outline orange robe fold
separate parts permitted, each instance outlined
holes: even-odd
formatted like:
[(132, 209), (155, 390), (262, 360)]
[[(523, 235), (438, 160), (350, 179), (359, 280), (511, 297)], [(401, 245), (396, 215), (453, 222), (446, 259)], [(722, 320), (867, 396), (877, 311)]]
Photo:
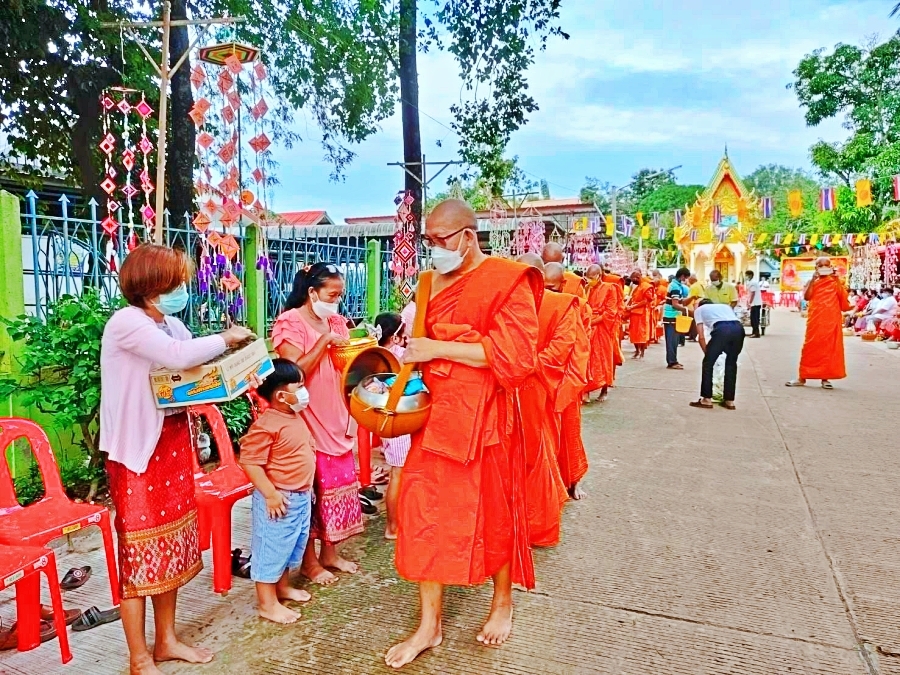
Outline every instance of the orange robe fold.
[(615, 289), (617, 303), (616, 326), (614, 341), (615, 351), (614, 360), (615, 366), (622, 366), (624, 362), (621, 343), (623, 338), (624, 326), (623, 321), (625, 314), (624, 279), (618, 275), (610, 274), (604, 274), (602, 278), (603, 282), (612, 283)]
[(832, 276), (814, 281), (808, 307), (808, 315), (804, 342), (801, 353), (799, 375), (801, 379), (841, 379), (846, 377), (843, 337), (842, 331), (843, 323), (842, 312), (847, 311), (851, 308), (846, 289), (837, 277)]
[(662, 322), (665, 301), (668, 296), (668, 288), (669, 282), (662, 280), (654, 282), (656, 299), (656, 310), (654, 316), (655, 335), (657, 343), (664, 338), (664, 330)]
[(629, 322), (629, 341), (635, 345), (646, 345), (649, 341), (650, 331), (651, 300), (653, 296), (653, 290), (648, 281), (642, 279), (638, 286), (633, 288), (627, 307)]
[(580, 299), (586, 299), (587, 295), (587, 282), (585, 279), (570, 271), (565, 271), (562, 292), (568, 294), (574, 295)]
[(518, 389), (537, 368), (538, 307), (544, 283), (538, 270), (500, 258), (488, 258), (477, 268), (431, 298), (426, 311), (426, 335), (433, 339), (479, 340), (484, 347), (489, 367), (476, 368), (443, 360), (433, 360), (423, 367), (423, 377), (431, 394), (432, 410), (425, 427), (413, 437), (401, 484), (398, 511), (399, 527), (395, 561), (398, 572), (410, 581), (433, 581), (451, 585), (480, 584), (510, 563), (513, 582), (533, 589), (534, 575), (525, 510), (525, 453)]
[(590, 348), (589, 330), (592, 313), (587, 301), (580, 301), (580, 320), (576, 325), (576, 339), (573, 354), (557, 399), (555, 408), (559, 415), (559, 422), (561, 431), (558, 457), (559, 469), (566, 487), (570, 489), (583, 478), (589, 468), (582, 437), (581, 418), (581, 396), (588, 383)]
[(592, 310), (590, 364), (587, 389), (592, 391), (613, 385), (615, 374), (615, 356), (618, 331), (618, 300), (616, 286), (607, 282), (601, 282), (590, 289), (588, 303)]
[(574, 351), (577, 323), (580, 319), (578, 302), (575, 297), (567, 294), (547, 292), (542, 299), (539, 311), (538, 366), (536, 372), (527, 378), (520, 391), (524, 425), (526, 477), (525, 485), (527, 518), (529, 526), (530, 541), (533, 546), (553, 546), (559, 542), (562, 507), (568, 499), (567, 489), (560, 473), (557, 459), (560, 429), (554, 407), (556, 396), (565, 377), (566, 366)]

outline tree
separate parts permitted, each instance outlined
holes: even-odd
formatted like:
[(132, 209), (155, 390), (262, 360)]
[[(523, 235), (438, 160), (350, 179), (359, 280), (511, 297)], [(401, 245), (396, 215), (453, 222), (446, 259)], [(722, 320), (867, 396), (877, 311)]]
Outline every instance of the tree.
[(900, 171), (900, 46), (900, 37), (895, 36), (881, 44), (870, 43), (864, 47), (840, 44), (829, 54), (820, 49), (805, 57), (794, 72), (796, 80), (789, 87), (795, 91), (809, 126), (816, 126), (828, 119), (843, 116), (844, 126), (851, 134), (843, 143), (818, 142), (811, 149), (812, 161), (824, 176), (851, 188), (858, 177), (872, 177), (874, 203), (870, 227), (878, 227), (893, 205), (890, 177)]

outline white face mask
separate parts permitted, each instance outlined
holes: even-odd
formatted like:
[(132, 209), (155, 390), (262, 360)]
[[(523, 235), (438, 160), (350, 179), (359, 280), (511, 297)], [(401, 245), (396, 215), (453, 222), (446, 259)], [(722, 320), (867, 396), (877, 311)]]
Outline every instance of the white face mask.
[(312, 303), (312, 310), (320, 319), (327, 320), (332, 316), (338, 314), (339, 308), (339, 303), (327, 303), (318, 299), (317, 293)]
[(821, 276), (829, 276), (833, 274), (833, 268), (824, 266), (817, 268), (817, 273)]
[[(464, 261), (465, 255), (460, 253), (458, 249), (453, 251), (437, 247), (433, 247), (431, 250), (432, 263), (434, 268), (439, 274), (444, 275), (451, 273), (460, 267)], [(462, 246), (462, 240), (459, 245)]]
[(719, 281), (714, 281), (713, 284), (716, 287), (720, 289), (723, 283), (720, 279)]
[(307, 389), (303, 386), (300, 386), (294, 393), (297, 399), (298, 400), (294, 403), (287, 404), (294, 412), (299, 413), (308, 407), (309, 399), (309, 394)]

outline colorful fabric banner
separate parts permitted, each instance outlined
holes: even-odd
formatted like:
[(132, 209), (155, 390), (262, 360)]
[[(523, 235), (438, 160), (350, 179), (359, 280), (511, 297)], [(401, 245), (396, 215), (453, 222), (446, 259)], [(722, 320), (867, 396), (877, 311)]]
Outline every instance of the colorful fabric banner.
[(657, 231), (657, 239), (661, 241), (661, 240), (665, 240), (667, 232), (666, 228), (662, 227), (659, 227)]
[(774, 202), (772, 197), (763, 197), (761, 207), (762, 205), (763, 217), (766, 219), (770, 219), (773, 217), (774, 209)]
[(893, 178), (893, 197), (895, 201), (900, 201), (900, 175), (895, 175)]
[(715, 225), (719, 225), (722, 219), (722, 213), (720, 205), (714, 205), (713, 210), (712, 218)]
[(614, 235), (615, 227), (615, 223), (611, 215), (605, 217), (606, 236), (611, 237)]
[(873, 203), (871, 181), (867, 179), (861, 179), (856, 182), (856, 199), (857, 207), (864, 207), (869, 206)]
[(650, 234), (650, 225), (642, 225), (640, 231), (640, 238), (645, 240), (649, 238)]
[(773, 244), (777, 246), (781, 244), (783, 235), (780, 233), (776, 233), (774, 236), (773, 240)]
[(791, 244), (793, 237), (793, 233), (788, 232), (784, 236), (784, 238), (782, 242), (785, 246), (789, 246)]
[(817, 243), (819, 239), (819, 235), (817, 234), (812, 234), (810, 238), (810, 245), (814, 247)]
[[(682, 210), (674, 210), (674, 221), (676, 227), (681, 227), (683, 220), (683, 214)], [(900, 176), (897, 177), (900, 178)]]
[(796, 218), (801, 216), (803, 212), (803, 207), (802, 192), (799, 190), (794, 190), (788, 193), (788, 203), (790, 216)]
[(757, 239), (757, 243), (761, 245), (761, 244), (765, 243), (766, 240), (768, 236), (768, 233), (764, 232), (760, 233)]
[(821, 211), (834, 211), (836, 204), (836, 193), (835, 188), (829, 187), (821, 190), (819, 201), (819, 207)]
[(798, 244), (803, 245), (805, 245), (807, 241), (807, 236), (805, 233), (801, 233), (798, 237)]
[(751, 232), (746, 235), (747, 246), (752, 246), (756, 237), (755, 233)]

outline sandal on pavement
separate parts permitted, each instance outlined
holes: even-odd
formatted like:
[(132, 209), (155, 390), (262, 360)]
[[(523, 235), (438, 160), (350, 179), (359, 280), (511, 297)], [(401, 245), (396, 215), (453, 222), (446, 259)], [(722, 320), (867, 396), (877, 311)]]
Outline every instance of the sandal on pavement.
[(380, 467), (375, 467), (371, 473), (371, 480), (373, 485), (384, 485), (388, 483), (389, 479), (389, 474)]
[(378, 511), (377, 507), (366, 497), (362, 495), (359, 495), (362, 513), (366, 515), (376, 515)]
[(736, 405), (732, 402), (725, 402), (723, 401), (720, 405), (724, 408), (728, 410), (736, 410)]
[(368, 487), (359, 489), (359, 494), (374, 502), (383, 499), (383, 494), (377, 490), (373, 485)]
[(826, 390), (832, 390), (835, 388), (834, 387), (830, 382), (824, 381), (821, 383), (821, 387)]
[(806, 385), (806, 383), (798, 380), (791, 380), (787, 382), (786, 381), (785, 386), (790, 387), (802, 387)]
[(667, 366), (668, 369), (681, 370), (685, 369), (683, 365), (679, 363), (675, 363)]
[(98, 626), (113, 622), (120, 619), (120, 611), (119, 607), (114, 607), (108, 610), (101, 611), (95, 606), (93, 606), (83, 612), (81, 617), (77, 621), (72, 624), (72, 630), (76, 632), (80, 632), (89, 630)]
[(713, 409), (713, 403), (703, 403), (701, 398), (696, 401), (692, 401), (688, 404), (692, 407), (706, 409)]
[[(18, 648), (18, 643), (17, 622), (13, 622), (8, 630), (0, 630), (0, 651), (12, 650)], [(57, 637), (57, 633), (54, 624), (42, 619), (40, 622), (40, 642), (44, 643)]]
[[(82, 614), (82, 611), (78, 609), (64, 609), (65, 624), (68, 626), (72, 625)], [(54, 613), (52, 607), (48, 606), (42, 605), (40, 611), (40, 618), (49, 622), (53, 622), (54, 618)]]
[(92, 570), (91, 566), (84, 566), (82, 567), (73, 567), (65, 574), (60, 583), (61, 590), (74, 590), (84, 585), (91, 576)]
[(251, 556), (244, 557), (242, 549), (237, 548), (232, 551), (231, 566), (232, 575), (239, 578), (247, 579), (251, 578)]

